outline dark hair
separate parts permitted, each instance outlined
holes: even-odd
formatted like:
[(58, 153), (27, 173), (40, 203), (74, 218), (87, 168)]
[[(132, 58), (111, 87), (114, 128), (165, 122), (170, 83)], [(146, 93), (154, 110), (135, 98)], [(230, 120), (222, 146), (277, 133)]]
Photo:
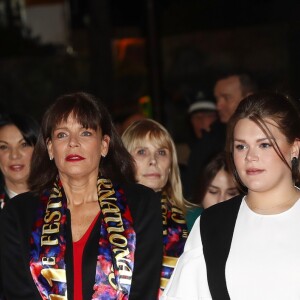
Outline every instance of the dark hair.
[(103, 104), (92, 95), (81, 92), (60, 96), (48, 109), (43, 116), (41, 127), (41, 131), (33, 154), (35, 158), (32, 163), (29, 179), (29, 184), (32, 191), (36, 192), (40, 192), (47, 188), (51, 187), (58, 173), (57, 167), (54, 162), (49, 160), (47, 148), (47, 141), (52, 138), (53, 131), (58, 124), (63, 121), (67, 121), (70, 114), (73, 114), (77, 121), (85, 128), (90, 128), (95, 130), (100, 129), (103, 135), (108, 135), (110, 138), (109, 150), (105, 158), (102, 157), (99, 167), (102, 175), (116, 182), (134, 182), (134, 162), (130, 155), (123, 145), (120, 137), (117, 133), (112, 122), (112, 118)]
[[(37, 142), (37, 140), (39, 132), (39, 125), (37, 121), (29, 115), (13, 113), (6, 113), (1, 115), (0, 120), (0, 128), (10, 125), (16, 126), (17, 128), (20, 132), (24, 139), (30, 146), (34, 147)], [(0, 185), (4, 185), (4, 180), (2, 172), (0, 172)]]
[(37, 139), (39, 131), (39, 125), (37, 121), (30, 116), (28, 115), (19, 114), (15, 113), (7, 113), (0, 116), (0, 128), (1, 128), (8, 125), (12, 125), (16, 126), (21, 133), (26, 142), (31, 146), (35, 146)]
[(229, 78), (230, 77), (236, 76), (239, 79), (241, 88), (242, 95), (245, 96), (249, 94), (256, 93), (258, 89), (257, 86), (256, 82), (253, 79), (248, 73), (240, 72), (227, 72), (229, 73), (225, 73), (218, 77), (217, 81)]
[(200, 175), (198, 181), (197, 179), (198, 184), (194, 195), (192, 198), (192, 203), (198, 205), (202, 205), (205, 196), (209, 186), (214, 179), (218, 172), (223, 169), (227, 172), (230, 173), (229, 171), (228, 164), (227, 164), (225, 151), (222, 151), (212, 158), (206, 165)]
[(291, 167), (291, 163), (286, 161), (277, 143), (267, 125), (266, 118), (273, 120), (278, 125), (278, 129), (284, 134), (289, 144), (292, 144), (295, 140), (300, 138), (300, 121), (299, 108), (296, 102), (292, 99), (284, 95), (278, 93), (262, 92), (261, 93), (253, 94), (241, 101), (232, 117), (231, 118), (227, 126), (227, 134), (226, 149), (228, 157), (229, 166), (232, 171), (234, 178), (240, 189), (246, 192), (248, 189), (244, 186), (239, 177), (236, 170), (233, 159), (233, 153), (234, 131), (236, 125), (239, 120), (246, 118), (256, 123), (262, 131), (266, 134), (280, 159), (291, 169), (293, 179), (296, 185), (300, 183), (300, 179), (299, 164), (294, 168)]

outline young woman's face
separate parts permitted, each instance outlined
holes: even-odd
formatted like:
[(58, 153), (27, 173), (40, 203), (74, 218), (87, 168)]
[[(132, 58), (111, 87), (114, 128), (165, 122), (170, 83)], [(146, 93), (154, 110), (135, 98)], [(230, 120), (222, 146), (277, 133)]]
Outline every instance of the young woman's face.
[(159, 191), (163, 189), (167, 183), (171, 165), (171, 155), (170, 151), (166, 148), (160, 147), (148, 139), (150, 138), (145, 138), (142, 143), (132, 150), (131, 154), (135, 160), (136, 166), (136, 178), (137, 182), (151, 188), (155, 191)]
[[(256, 123), (248, 119), (242, 119), (236, 123), (234, 131), (234, 145), (233, 156), (236, 169), (241, 180), (250, 191), (263, 192), (273, 190), (281, 187), (286, 184), (290, 185), (293, 184), (291, 172), (287, 165), (279, 158), (266, 134), (260, 129)], [(289, 164), (294, 156), (298, 157), (298, 148), (295, 143), (292, 145), (288, 143), (286, 138), (280, 131), (274, 122), (269, 119), (265, 119), (267, 125), (280, 149), (285, 159)]]
[(88, 179), (90, 176), (97, 177), (98, 175), (100, 159), (107, 154), (110, 140), (108, 136), (103, 136), (100, 130), (94, 130), (90, 128), (85, 128), (70, 114), (66, 122), (62, 122), (56, 126), (52, 134), (52, 137), (47, 144), (49, 156), (53, 158), (60, 174), (61, 178), (75, 178), (80, 179), (84, 178)]
[(33, 151), (34, 148), (27, 143), (18, 128), (14, 125), (7, 125), (0, 128), (0, 168), (2, 173), (4, 177), (5, 183), (8, 188), (16, 184), (22, 184), (26, 183), (29, 175), (30, 169), (30, 164)]
[(209, 186), (207, 191), (202, 202), (203, 208), (207, 208), (211, 206), (220, 202), (222, 202), (231, 198), (239, 194), (238, 190), (235, 185), (232, 177), (228, 172), (223, 169), (221, 169), (216, 175)]

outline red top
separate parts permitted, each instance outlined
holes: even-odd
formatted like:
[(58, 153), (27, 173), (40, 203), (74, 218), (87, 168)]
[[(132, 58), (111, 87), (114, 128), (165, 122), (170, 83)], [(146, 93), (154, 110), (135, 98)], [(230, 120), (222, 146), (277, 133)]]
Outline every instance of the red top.
[(75, 242), (73, 242), (73, 254), (74, 276), (74, 300), (83, 300), (82, 293), (82, 258), (84, 249), (87, 241), (95, 224), (100, 212), (99, 212), (85, 233), (81, 238), (81, 239)]

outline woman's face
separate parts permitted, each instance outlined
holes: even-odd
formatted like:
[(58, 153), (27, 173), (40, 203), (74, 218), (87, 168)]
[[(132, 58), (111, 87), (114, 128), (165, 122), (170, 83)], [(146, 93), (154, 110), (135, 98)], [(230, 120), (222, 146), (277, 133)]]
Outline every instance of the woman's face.
[(91, 176), (97, 178), (99, 169), (99, 164), (102, 156), (106, 156), (108, 149), (110, 140), (108, 136), (103, 136), (100, 130), (94, 130), (89, 128), (85, 128), (80, 124), (77, 121), (71, 113), (66, 122), (62, 122), (54, 128), (51, 139), (47, 144), (49, 157), (53, 158), (58, 169), (61, 179), (68, 178), (80, 179), (84, 178), (87, 179)]
[[(240, 119), (235, 126), (234, 135), (233, 156), (236, 169), (241, 180), (250, 191), (258, 192), (275, 191), (279, 188), (293, 185), (290, 168), (281, 160), (275, 151), (271, 142), (263, 131), (259, 128), (257, 124), (248, 119)], [(296, 142), (292, 145), (288, 143), (286, 138), (281, 132), (273, 121), (269, 119), (265, 119), (266, 123), (281, 151), (286, 161), (290, 163), (293, 157), (294, 156), (298, 157), (299, 150)]]
[(30, 169), (30, 164), (33, 151), (34, 148), (27, 143), (18, 128), (14, 125), (7, 125), (0, 128), (0, 168), (2, 173), (4, 177), (5, 183), (8, 188), (16, 184), (22, 184), (26, 183), (29, 175)]
[(167, 148), (161, 147), (150, 141), (148, 137), (146, 137), (139, 146), (132, 150), (131, 154), (135, 160), (136, 166), (136, 178), (137, 182), (151, 188), (155, 191), (159, 191), (163, 189), (167, 183), (171, 165), (171, 153)]
[(221, 169), (216, 175), (209, 186), (207, 191), (204, 197), (202, 205), (203, 205), (203, 208), (207, 208), (211, 206), (220, 202), (222, 202), (231, 198), (239, 194), (238, 190), (235, 185), (232, 177), (228, 172), (223, 169)]

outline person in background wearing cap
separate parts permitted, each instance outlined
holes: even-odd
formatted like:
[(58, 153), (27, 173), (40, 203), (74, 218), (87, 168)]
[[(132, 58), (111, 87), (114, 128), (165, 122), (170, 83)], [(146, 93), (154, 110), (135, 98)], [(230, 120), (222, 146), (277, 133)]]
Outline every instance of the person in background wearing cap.
[[(203, 92), (199, 91), (196, 95), (195, 100), (189, 107), (187, 113), (187, 118), (188, 124), (190, 128), (190, 136), (189, 136), (186, 144), (177, 145), (177, 152), (179, 159), (179, 163), (180, 167), (181, 177), (184, 189), (184, 194), (188, 196), (190, 195), (190, 182), (187, 171), (187, 166), (189, 159), (190, 153), (194, 152), (193, 148), (198, 145), (198, 141), (201, 141), (202, 137), (206, 135), (211, 130), (211, 126), (218, 120), (217, 108), (215, 103), (211, 100), (206, 98)], [(180, 158), (184, 157), (184, 159)]]
[(193, 131), (195, 138), (198, 139), (202, 138), (204, 132), (209, 132), (211, 124), (217, 119), (217, 112), (215, 103), (208, 101), (198, 101), (192, 104), (191, 104), (188, 110), (189, 118)]
[(197, 140), (194, 146), (191, 150), (188, 161), (184, 186), (185, 188), (185, 196), (188, 200), (193, 194), (194, 188), (196, 184), (196, 179), (208, 161), (218, 153), (224, 150), (226, 137), (226, 125), (241, 100), (247, 96), (257, 91), (256, 84), (248, 74), (244, 73), (228, 73), (218, 78), (214, 87), (214, 93), (216, 100), (216, 106), (219, 117), (219, 119), (212, 124), (210, 128), (210, 131), (203, 134), (202, 138)]

